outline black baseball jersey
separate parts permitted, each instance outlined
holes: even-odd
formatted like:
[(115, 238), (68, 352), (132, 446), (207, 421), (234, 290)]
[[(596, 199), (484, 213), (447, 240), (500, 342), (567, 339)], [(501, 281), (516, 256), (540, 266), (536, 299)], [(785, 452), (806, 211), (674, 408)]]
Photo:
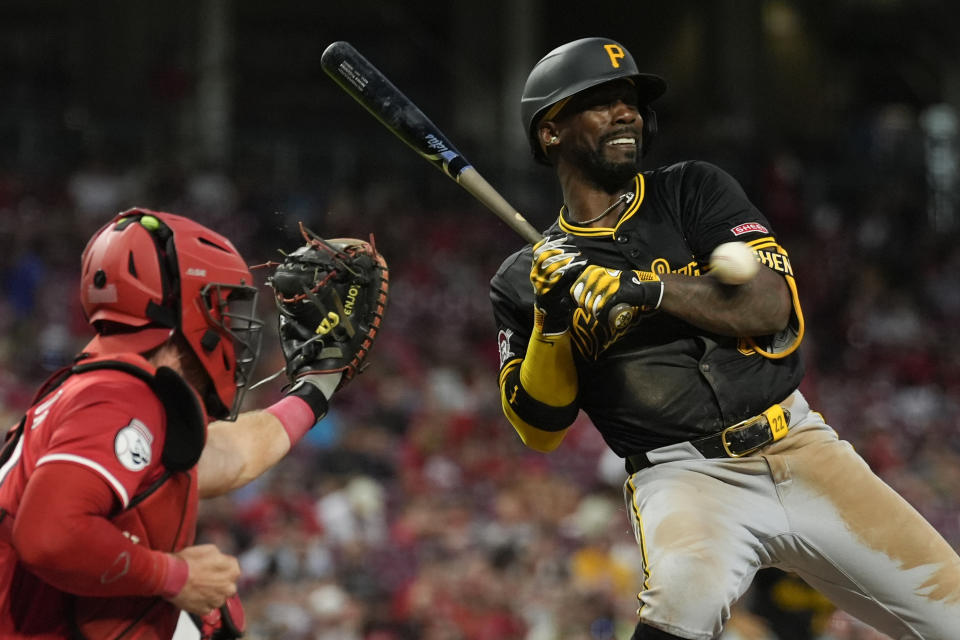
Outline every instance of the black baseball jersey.
[[(634, 196), (615, 228), (578, 227), (561, 216), (545, 235), (568, 234), (590, 263), (617, 269), (631, 269), (698, 276), (707, 270), (712, 249), (723, 242), (744, 241), (755, 251), (763, 264), (785, 275), (794, 297), (794, 316), (788, 329), (775, 336), (736, 338), (711, 334), (664, 312), (638, 320), (630, 331), (592, 361), (574, 351), (579, 382), (578, 402), (615, 453), (626, 456), (711, 433), (755, 415), (787, 397), (799, 385), (804, 371), (797, 345), (802, 338), (802, 318), (789, 259), (776, 240), (769, 222), (750, 202), (739, 184), (728, 174), (710, 163), (691, 161), (639, 173), (634, 180)], [(491, 282), (491, 300), (499, 330), (500, 369), (523, 358), (533, 324), (534, 293), (529, 279), (533, 249), (529, 245), (505, 260)]]

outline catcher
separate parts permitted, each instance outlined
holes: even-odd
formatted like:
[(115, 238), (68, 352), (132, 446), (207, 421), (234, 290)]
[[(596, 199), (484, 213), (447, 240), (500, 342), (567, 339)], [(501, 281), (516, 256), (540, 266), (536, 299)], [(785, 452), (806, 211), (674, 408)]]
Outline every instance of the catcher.
[(327, 411), (330, 397), (361, 370), (380, 327), (387, 298), (388, 266), (371, 244), (358, 240), (324, 241), (313, 235), (270, 276), (281, 312), (280, 330), (289, 383), (283, 398), (267, 409), (237, 413), (258, 356), (262, 323), (256, 316), (258, 290), (246, 264), (228, 239), (180, 215), (133, 208), (118, 215), (93, 236), (82, 255), (81, 304), (96, 335), (71, 366), (55, 374), (39, 389), (33, 404), (0, 447), (0, 637), (7, 639), (171, 639), (182, 611), (192, 615), (206, 640), (236, 638), (243, 633), (243, 611), (236, 597), (239, 562), (210, 544), (194, 545), (198, 498), (219, 496), (248, 483), (278, 462)]

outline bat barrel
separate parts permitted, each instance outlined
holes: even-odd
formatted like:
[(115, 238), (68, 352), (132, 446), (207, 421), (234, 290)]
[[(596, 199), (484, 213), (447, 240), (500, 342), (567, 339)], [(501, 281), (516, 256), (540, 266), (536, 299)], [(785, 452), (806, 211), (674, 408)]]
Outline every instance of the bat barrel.
[(470, 164), (418, 107), (371, 63), (351, 45), (343, 40), (329, 44), (321, 56), (321, 65), (326, 73), (393, 133), (436, 167), (455, 180)]
[(420, 155), (455, 181), (497, 215), (529, 243), (536, 243), (541, 236), (470, 164), (418, 107), (351, 45), (344, 41), (337, 41), (327, 47), (321, 57), (321, 64), (325, 72), (341, 87), (387, 128)]

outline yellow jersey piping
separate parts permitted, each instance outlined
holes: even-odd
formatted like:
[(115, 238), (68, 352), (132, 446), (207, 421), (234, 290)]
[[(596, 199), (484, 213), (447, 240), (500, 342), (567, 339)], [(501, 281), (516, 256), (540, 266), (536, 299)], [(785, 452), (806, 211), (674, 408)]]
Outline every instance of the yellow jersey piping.
[(559, 216), (559, 227), (565, 232), (580, 236), (598, 237), (602, 236), (613, 235), (619, 227), (639, 210), (645, 195), (645, 181), (642, 174), (637, 174), (634, 179), (634, 197), (633, 201), (618, 221), (615, 227), (585, 227), (572, 224), (566, 221), (563, 215), (564, 206), (562, 207)]

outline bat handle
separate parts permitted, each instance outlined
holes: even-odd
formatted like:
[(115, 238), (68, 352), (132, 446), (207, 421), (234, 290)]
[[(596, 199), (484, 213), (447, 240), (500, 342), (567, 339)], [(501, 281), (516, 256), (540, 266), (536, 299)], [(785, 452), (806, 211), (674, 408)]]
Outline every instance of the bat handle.
[(635, 320), (638, 314), (639, 308), (626, 302), (621, 302), (611, 308), (608, 314), (608, 323), (612, 333), (617, 333), (623, 330)]

